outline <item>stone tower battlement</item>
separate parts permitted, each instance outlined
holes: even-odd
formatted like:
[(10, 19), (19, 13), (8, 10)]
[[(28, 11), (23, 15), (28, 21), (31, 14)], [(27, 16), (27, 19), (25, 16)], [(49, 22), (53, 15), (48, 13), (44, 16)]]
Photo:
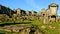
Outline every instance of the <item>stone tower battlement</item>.
[(53, 3), (49, 5), (50, 13), (50, 15), (57, 15), (58, 7), (58, 5), (54, 3)]

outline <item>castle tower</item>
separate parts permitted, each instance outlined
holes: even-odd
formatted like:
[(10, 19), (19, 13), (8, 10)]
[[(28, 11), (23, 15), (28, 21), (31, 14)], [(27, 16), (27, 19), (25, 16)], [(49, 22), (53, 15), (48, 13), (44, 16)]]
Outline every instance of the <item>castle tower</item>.
[(49, 9), (50, 11), (49, 15), (50, 21), (56, 21), (57, 19), (57, 17), (58, 5), (54, 3), (53, 3), (49, 5)]
[(53, 3), (49, 5), (50, 13), (50, 15), (57, 15), (58, 5), (54, 3)]

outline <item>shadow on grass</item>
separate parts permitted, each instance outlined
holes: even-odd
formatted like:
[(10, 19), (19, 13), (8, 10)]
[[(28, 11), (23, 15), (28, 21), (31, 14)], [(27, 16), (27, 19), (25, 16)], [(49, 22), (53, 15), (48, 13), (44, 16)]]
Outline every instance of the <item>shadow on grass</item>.
[(1, 34), (6, 34), (4, 33), (0, 33)]
[(18, 23), (14, 22), (15, 23), (6, 23), (0, 24), (0, 26), (10, 25), (21, 24), (31, 24), (31, 22), (22, 22)]

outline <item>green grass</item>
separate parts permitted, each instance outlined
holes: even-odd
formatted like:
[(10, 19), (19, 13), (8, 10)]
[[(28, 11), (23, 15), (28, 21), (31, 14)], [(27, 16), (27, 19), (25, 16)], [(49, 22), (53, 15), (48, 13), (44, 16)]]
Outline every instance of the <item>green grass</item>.
[(3, 31), (5, 30), (0, 30), (0, 34), (7, 34), (5, 33), (10, 34), (11, 34), (11, 32)]
[[(55, 22), (52, 22), (48, 24), (44, 24), (42, 21), (38, 21), (35, 20), (31, 21), (20, 21), (22, 22), (18, 21), (14, 21), (17, 23), (22, 24), (31, 24), (35, 26), (40, 26), (40, 27), (44, 25), (45, 26), (47, 27), (44, 29), (41, 28), (40, 30), (44, 33), (42, 34), (60, 34), (60, 31), (57, 30), (60, 29), (60, 23), (58, 22), (59, 23)], [(13, 24), (15, 22), (13, 21), (10, 21), (6, 22), (0, 22), (4, 24), (5, 23), (9, 23)], [(56, 28), (54, 29), (50, 29), (49, 26), (54, 26)], [(0, 33), (4, 33), (6, 31), (0, 31)], [(8, 33), (9, 33), (9, 32), (8, 31)]]
[[(57, 30), (60, 29), (60, 23), (59, 22), (57, 23), (58, 22), (53, 22), (46, 24), (45, 24), (41, 21), (32, 21), (31, 25), (32, 24), (36, 26), (40, 26), (41, 27), (43, 25), (47, 27), (44, 29), (39, 29), (45, 34), (60, 34), (60, 31)], [(54, 29), (50, 29), (49, 26), (54, 26), (56, 28)]]

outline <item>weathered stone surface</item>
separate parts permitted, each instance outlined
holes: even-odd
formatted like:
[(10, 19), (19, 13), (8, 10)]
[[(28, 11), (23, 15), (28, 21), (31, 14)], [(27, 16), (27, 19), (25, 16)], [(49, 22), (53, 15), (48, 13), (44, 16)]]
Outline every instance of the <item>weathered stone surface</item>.
[[(31, 33), (36, 34), (42, 34), (42, 32), (38, 31), (40, 30), (36, 28), (38, 27), (33, 26), (30, 24), (15, 24), (17, 25), (12, 25), (1, 27), (0, 26), (0, 30), (3, 30), (14, 33), (14, 32), (18, 32), (20, 34), (33, 34)], [(33, 33), (33, 31), (34, 31), (34, 32)]]

